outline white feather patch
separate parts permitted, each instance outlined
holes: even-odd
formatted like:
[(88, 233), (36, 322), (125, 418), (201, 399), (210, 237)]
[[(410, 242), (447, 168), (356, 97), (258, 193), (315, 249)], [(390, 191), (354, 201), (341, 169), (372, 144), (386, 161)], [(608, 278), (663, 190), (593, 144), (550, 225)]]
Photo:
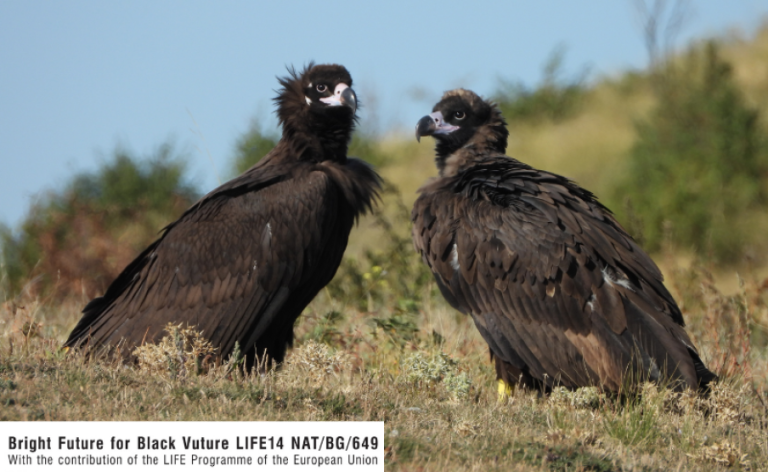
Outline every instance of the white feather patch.
[(651, 380), (658, 380), (660, 377), (660, 372), (659, 368), (656, 363), (653, 359), (649, 357), (648, 359), (650, 362), (651, 366), (649, 370), (649, 376)]
[(608, 284), (612, 286), (615, 284), (631, 290), (632, 290), (632, 287), (627, 279), (616, 278), (611, 275), (607, 269), (608, 268), (603, 268), (601, 271), (604, 279)]
[(305, 96), (305, 98), (307, 105), (311, 105), (312, 103), (311, 99), (309, 97)]
[(459, 257), (458, 259), (457, 245), (455, 244), (454, 243), (453, 248), (451, 254), (450, 264), (452, 268), (456, 271), (460, 271)]

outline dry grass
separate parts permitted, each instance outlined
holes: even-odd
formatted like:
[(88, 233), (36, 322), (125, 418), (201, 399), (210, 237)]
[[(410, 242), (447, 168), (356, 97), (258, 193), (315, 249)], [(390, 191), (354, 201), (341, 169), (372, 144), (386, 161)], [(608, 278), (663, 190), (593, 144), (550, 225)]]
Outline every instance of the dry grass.
[[(711, 366), (726, 376), (707, 399), (690, 393), (677, 394), (648, 383), (639, 395), (622, 399), (611, 398), (594, 389), (557, 391), (547, 398), (531, 391), (516, 391), (505, 401), (499, 402), (487, 348), (469, 319), (447, 308), (438, 298), (426, 300), (416, 320), (419, 331), (412, 340), (403, 342), (370, 321), (377, 313), (361, 313), (323, 295), (312, 303), (296, 327), (298, 342), (281, 369), (263, 374), (243, 375), (235, 359), (218, 366), (203, 361), (212, 351), (187, 327), (169, 326), (169, 335), (159, 346), (145, 347), (140, 367), (129, 367), (105, 359), (88, 362), (76, 353), (64, 353), (58, 348), (77, 318), (82, 299), (53, 307), (30, 299), (4, 304), (0, 310), (3, 332), (0, 347), (0, 420), (385, 420), (386, 469), (391, 470), (761, 470), (768, 461), (768, 422), (765, 402), (765, 344), (754, 326), (766, 322), (765, 288), (744, 281), (741, 294), (730, 298), (713, 289), (709, 274), (700, 267), (678, 269), (670, 285), (685, 307), (689, 328)], [(342, 314), (330, 323), (326, 314), (335, 310)], [(329, 345), (314, 341), (327, 338)]]

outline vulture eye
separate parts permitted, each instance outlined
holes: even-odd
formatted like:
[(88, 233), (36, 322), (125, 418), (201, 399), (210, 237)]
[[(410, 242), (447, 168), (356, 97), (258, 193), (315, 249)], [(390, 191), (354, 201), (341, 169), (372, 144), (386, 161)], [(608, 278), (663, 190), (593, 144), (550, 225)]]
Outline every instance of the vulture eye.
[(454, 117), (458, 120), (463, 120), (466, 116), (465, 112), (463, 111), (457, 111), (454, 113)]
[(319, 84), (316, 86), (316, 90), (321, 93), (323, 93), (327, 90), (327, 86), (324, 84)]

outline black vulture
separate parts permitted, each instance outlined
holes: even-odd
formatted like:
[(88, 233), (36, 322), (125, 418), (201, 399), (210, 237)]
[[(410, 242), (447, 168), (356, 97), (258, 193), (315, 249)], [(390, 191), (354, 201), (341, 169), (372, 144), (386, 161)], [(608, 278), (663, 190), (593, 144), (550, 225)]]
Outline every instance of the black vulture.
[(346, 247), (354, 221), (371, 208), (377, 198), (381, 178), (362, 160), (347, 157), (348, 144), (355, 124), (357, 103), (350, 74), (342, 65), (308, 65), (301, 73), (289, 68), (289, 76), (278, 80), (282, 87), (275, 99), (283, 136), (273, 150), (253, 167), (204, 196), (177, 220), (167, 226), (161, 236), (124, 269), (102, 296), (94, 299), (84, 308), (82, 317), (64, 345), (70, 347), (120, 346), (121, 355), (130, 360), (134, 346), (159, 340), (168, 322), (193, 325), (226, 357), (238, 343), (251, 367), (255, 356), (267, 355), (270, 360), (280, 363), (293, 339), (293, 324), (307, 304), (334, 276)]
[(682, 314), (668, 290), (658, 267), (591, 192), (562, 176), (536, 169), (505, 155), (508, 131), (500, 110), (471, 91), (460, 89), (447, 92), (431, 113), (417, 122), (416, 137), (431, 135), (436, 139), (436, 160), (439, 176), (422, 186), (412, 212), (414, 245), (434, 275), (442, 294), (453, 307), (470, 316), (488, 344), (502, 390), (514, 384), (548, 391), (555, 386), (573, 388), (595, 385), (614, 392), (646, 380), (659, 381), (677, 389), (703, 388), (716, 377), (705, 366), (685, 330)]

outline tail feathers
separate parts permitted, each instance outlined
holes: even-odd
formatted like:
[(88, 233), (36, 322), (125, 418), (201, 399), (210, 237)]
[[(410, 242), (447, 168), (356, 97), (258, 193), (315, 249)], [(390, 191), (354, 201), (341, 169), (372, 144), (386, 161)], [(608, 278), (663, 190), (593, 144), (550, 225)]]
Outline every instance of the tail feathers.
[(97, 297), (90, 301), (83, 310), (83, 316), (79, 321), (62, 347), (78, 347), (83, 344), (84, 338), (88, 338), (91, 330), (90, 329), (92, 325), (105, 308), (105, 299), (102, 297)]
[(660, 377), (670, 379), (675, 385), (675, 389), (691, 388), (696, 389), (701, 383), (702, 375), (708, 374), (713, 375), (706, 368), (696, 353), (683, 327), (677, 324), (669, 317), (639, 297), (633, 297), (631, 301), (628, 296), (624, 301), (624, 307), (627, 314), (628, 329), (637, 347), (645, 358), (652, 360), (651, 364), (659, 371)]
[[(94, 326), (110, 306), (127, 290), (134, 285), (143, 269), (153, 259), (151, 255), (165, 235), (164, 235), (148, 247), (128, 265), (118, 277), (112, 282), (103, 296), (94, 298), (83, 308), (83, 315), (62, 347), (71, 347), (75, 348), (82, 347), (88, 343), (99, 344), (104, 340), (93, 338), (97, 331), (104, 331)], [(109, 336), (109, 331), (107, 334), (101, 336)]]
[(694, 364), (698, 383), (698, 390), (704, 392), (708, 391), (710, 383), (718, 380), (718, 376), (709, 370), (704, 364), (697, 352), (689, 348), (688, 350)]

